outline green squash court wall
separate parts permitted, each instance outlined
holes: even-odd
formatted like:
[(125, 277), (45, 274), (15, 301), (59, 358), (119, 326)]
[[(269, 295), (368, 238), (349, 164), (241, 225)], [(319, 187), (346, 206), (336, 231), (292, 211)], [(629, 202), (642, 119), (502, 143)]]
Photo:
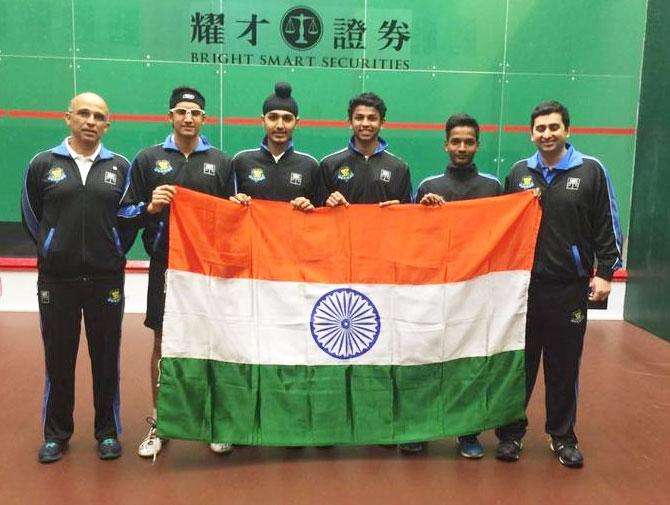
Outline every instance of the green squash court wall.
[[(304, 125), (295, 133), (296, 147), (319, 158), (344, 146), (349, 134), (345, 121), (347, 102), (351, 96), (367, 90), (379, 93), (388, 104), (387, 125), (383, 133), (391, 151), (409, 161), (415, 187), (425, 177), (443, 171), (447, 158), (442, 148), (444, 120), (452, 113), (464, 111), (474, 115), (484, 127), (477, 161), (480, 169), (504, 179), (512, 163), (533, 153), (527, 127), (530, 110), (539, 101), (556, 98), (569, 106), (573, 120), (572, 140), (578, 149), (601, 159), (610, 171), (619, 200), (624, 233), (628, 229), (647, 0), (415, 0), (357, 0), (293, 2), (241, 1), (32, 0), (19, 2), (0, 0), (0, 175), (0, 221), (15, 227), (20, 220), (19, 197), (26, 162), (37, 152), (59, 143), (67, 135), (61, 116), (73, 94), (91, 89), (106, 98), (113, 113), (113, 124), (103, 143), (131, 159), (138, 150), (163, 140), (170, 130), (165, 118), (170, 90), (181, 83), (197, 86), (205, 95), (211, 122), (203, 130), (212, 143), (231, 153), (258, 145), (263, 134), (257, 121), (262, 101), (271, 93), (274, 81), (286, 80), (292, 83)], [(295, 30), (302, 21), (304, 43), (296, 38)], [(136, 245), (130, 258), (145, 257)], [(286, 13), (303, 4), (309, 11)]]

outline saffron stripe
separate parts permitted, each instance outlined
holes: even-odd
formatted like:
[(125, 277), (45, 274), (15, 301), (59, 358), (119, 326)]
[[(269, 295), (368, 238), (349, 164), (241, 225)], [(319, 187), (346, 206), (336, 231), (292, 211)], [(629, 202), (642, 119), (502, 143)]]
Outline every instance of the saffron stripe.
[[(223, 278), (248, 278), (283, 281), (337, 284), (441, 284), (466, 280), (489, 273), (511, 270), (530, 270), (533, 261), (536, 236), (541, 216), (539, 202), (530, 192), (449, 203), (437, 208), (418, 205), (401, 205), (382, 207), (373, 204), (319, 209), (306, 213), (294, 210), (288, 203), (258, 200), (245, 207), (225, 200), (180, 188), (171, 204), (169, 268)], [(477, 223), (476, 227), (463, 223)]]

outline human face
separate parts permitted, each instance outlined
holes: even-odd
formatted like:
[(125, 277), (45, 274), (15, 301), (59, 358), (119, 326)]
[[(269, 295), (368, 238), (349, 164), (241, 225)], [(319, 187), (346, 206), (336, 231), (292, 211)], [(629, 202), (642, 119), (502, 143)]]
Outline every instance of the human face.
[(471, 164), (478, 149), (479, 143), (476, 137), (476, 133), (474, 128), (469, 126), (456, 126), (450, 130), (448, 138), (445, 141), (445, 149), (449, 154), (451, 161), (454, 166), (461, 167), (467, 166)]
[(531, 139), (536, 145), (541, 155), (545, 158), (555, 158), (562, 155), (565, 150), (566, 142), (570, 134), (569, 129), (564, 125), (561, 114), (557, 111), (549, 114), (536, 117), (533, 124), (531, 132)]
[[(169, 112), (168, 116), (172, 124), (173, 130), (176, 136), (184, 138), (193, 138), (198, 136), (205, 118), (205, 114), (196, 103), (185, 101), (177, 103)], [(197, 111), (192, 113), (189, 111)]]
[(377, 140), (379, 133), (384, 122), (376, 108), (363, 105), (359, 105), (353, 110), (350, 122), (355, 139), (362, 143), (368, 143)]
[(283, 110), (271, 110), (261, 117), (262, 123), (266, 133), (269, 142), (276, 145), (283, 145), (289, 142), (292, 138), (293, 132), (297, 125), (299, 120), (293, 113)]
[(95, 150), (102, 137), (107, 131), (109, 127), (109, 110), (107, 105), (101, 97), (92, 93), (84, 93), (74, 97), (70, 104), (70, 108), (65, 115), (65, 121), (71, 132), (70, 142), (72, 147), (81, 154), (90, 150)]

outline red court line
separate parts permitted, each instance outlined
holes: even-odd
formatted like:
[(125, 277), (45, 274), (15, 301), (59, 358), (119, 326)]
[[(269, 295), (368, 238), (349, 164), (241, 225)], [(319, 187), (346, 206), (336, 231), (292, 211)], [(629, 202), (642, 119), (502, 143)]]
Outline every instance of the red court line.
[[(34, 270), (37, 266), (37, 262), (36, 258), (26, 258), (4, 257), (0, 257), (0, 269), (11, 270)], [(149, 261), (145, 260), (128, 260), (126, 266), (126, 271), (135, 272), (141, 272), (148, 271)], [(626, 269), (619, 269), (614, 274), (613, 281), (623, 282), (627, 280), (628, 277)]]
[[(37, 267), (37, 258), (32, 258), (0, 257), (0, 269), (11, 270), (35, 270)], [(143, 260), (128, 260), (126, 266), (126, 271), (133, 272), (141, 272), (148, 271), (149, 261)]]
[[(47, 119), (62, 119), (64, 112), (58, 111), (12, 110), (6, 110), (0, 109), (0, 116), (7, 115), (14, 118)], [(636, 135), (636, 128), (612, 127), (572, 127), (571, 132), (579, 134), (606, 135)], [(384, 128), (391, 129), (421, 131), (444, 130), (444, 123), (396, 122), (386, 122)], [(167, 114), (122, 114), (111, 114), (111, 120), (122, 122), (167, 122)], [(212, 116), (206, 118), (206, 124), (217, 124), (222, 123), (227, 125), (248, 126), (257, 126), (260, 118), (250, 117), (224, 117), (222, 121), (219, 117)], [(312, 119), (303, 119), (300, 124), (304, 127), (329, 128), (345, 128), (349, 126), (348, 121), (342, 120)], [(504, 125), (501, 130), (506, 133), (528, 133), (530, 128), (526, 125)], [(481, 132), (498, 132), (498, 125), (480, 125)]]

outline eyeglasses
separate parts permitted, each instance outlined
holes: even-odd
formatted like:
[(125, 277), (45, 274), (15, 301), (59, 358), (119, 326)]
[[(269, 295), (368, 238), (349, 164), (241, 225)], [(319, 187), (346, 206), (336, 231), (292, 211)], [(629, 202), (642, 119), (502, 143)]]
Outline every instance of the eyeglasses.
[(96, 122), (103, 122), (107, 121), (107, 116), (100, 112), (95, 112), (88, 109), (80, 109), (76, 111), (69, 111), (72, 115), (72, 113), (84, 120), (88, 120), (92, 116)]
[(200, 118), (205, 115), (205, 111), (201, 109), (197, 108), (190, 109), (184, 108), (173, 108), (168, 111), (174, 114), (180, 116), (184, 116), (189, 115), (193, 118)]

